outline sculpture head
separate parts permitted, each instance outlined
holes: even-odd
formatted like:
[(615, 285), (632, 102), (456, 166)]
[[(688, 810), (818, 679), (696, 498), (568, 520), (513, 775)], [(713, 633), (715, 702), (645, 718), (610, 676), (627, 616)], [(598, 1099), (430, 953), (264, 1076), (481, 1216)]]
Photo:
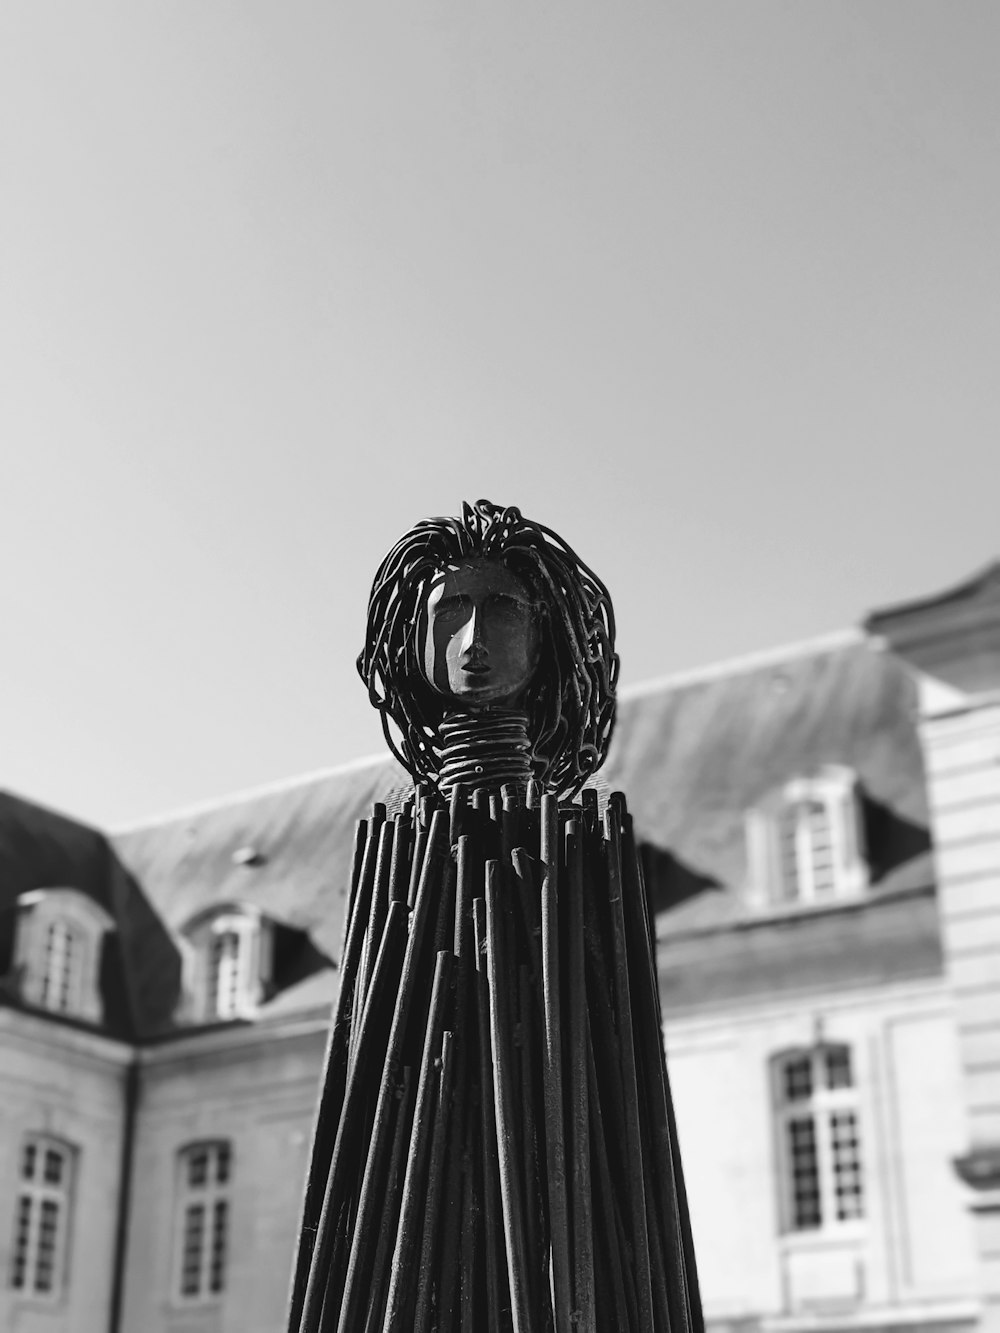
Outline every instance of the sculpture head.
[(388, 554), (376, 574), (370, 598), (366, 642), (357, 664), (373, 705), (380, 710), (388, 746), (414, 777), (436, 781), (439, 764), (436, 736), (445, 714), (459, 710), (475, 713), (520, 709), (527, 713), (534, 770), (550, 788), (564, 795), (577, 791), (604, 760), (613, 724), (618, 663), (614, 648), (614, 616), (606, 587), (554, 532), (522, 517), (519, 510), (482, 501), (464, 506), (461, 518), (435, 518), (418, 523)]

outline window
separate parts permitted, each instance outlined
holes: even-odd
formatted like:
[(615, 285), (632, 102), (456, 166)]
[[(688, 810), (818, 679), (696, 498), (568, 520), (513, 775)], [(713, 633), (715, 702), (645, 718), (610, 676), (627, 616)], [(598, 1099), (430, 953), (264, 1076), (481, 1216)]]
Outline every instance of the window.
[(232, 1161), (230, 1143), (221, 1141), (191, 1145), (181, 1152), (178, 1209), (176, 1288), (178, 1298), (185, 1303), (211, 1300), (220, 1296), (225, 1287), (230, 1203), (229, 1194)]
[(238, 1016), (244, 1007), (243, 998), (246, 989), (245, 980), (250, 942), (247, 931), (230, 927), (221, 929), (211, 936), (208, 947), (207, 980), (208, 1011), (211, 1017), (226, 1019)]
[(859, 1221), (864, 1215), (864, 1191), (857, 1092), (849, 1047), (823, 1044), (809, 1050), (793, 1052), (780, 1058), (775, 1063), (777, 1122), (782, 1181), (784, 1229), (792, 1233), (834, 1228)]
[(190, 997), (188, 1013), (198, 1021), (213, 1022), (252, 1017), (265, 994), (270, 980), (273, 930), (270, 922), (252, 907), (238, 906), (199, 915), (184, 928), (189, 970), (185, 988)]
[(70, 1146), (48, 1136), (32, 1135), (22, 1145), (18, 1186), (15, 1198), (14, 1232), (11, 1254), (10, 1285), (12, 1289), (34, 1296), (54, 1299), (61, 1294), (65, 1278), (65, 1258), (73, 1158), (73, 1151)]
[(44, 1008), (63, 1013), (73, 1013), (78, 1009), (83, 957), (83, 942), (71, 923), (58, 917), (48, 923), (45, 932), (44, 956), (39, 988), (40, 1003)]
[(848, 769), (828, 767), (813, 778), (794, 780), (770, 796), (746, 816), (752, 897), (760, 907), (817, 906), (858, 895), (867, 883), (867, 868), (863, 855), (859, 801), (854, 776)]
[(99, 985), (99, 967), (103, 938), (114, 924), (110, 915), (83, 893), (70, 888), (52, 888), (29, 892), (19, 898), (15, 950), (15, 960), (21, 995), (26, 1002), (54, 1013), (100, 1023), (103, 1015), (103, 1003)]
[(836, 896), (837, 883), (834, 859), (834, 836), (832, 815), (826, 801), (807, 795), (795, 800), (790, 800), (778, 817), (779, 858), (778, 897), (784, 901), (819, 901)]

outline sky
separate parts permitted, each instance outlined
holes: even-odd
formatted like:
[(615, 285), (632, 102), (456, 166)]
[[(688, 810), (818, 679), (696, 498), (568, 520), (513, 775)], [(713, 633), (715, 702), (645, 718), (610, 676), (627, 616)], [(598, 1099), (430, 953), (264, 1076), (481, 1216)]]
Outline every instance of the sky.
[(556, 528), (601, 575), (615, 598), (625, 685), (858, 624), (871, 609), (939, 591), (999, 557), (1000, 425), (1000, 7), (992, 1), (697, 0), (651, 5), (414, 0), (358, 5), (272, 0), (6, 0), (0, 25), (0, 786), (113, 830), (174, 808), (381, 751), (381, 730), (355, 672), (371, 578), (382, 555), (414, 521), (487, 496)]

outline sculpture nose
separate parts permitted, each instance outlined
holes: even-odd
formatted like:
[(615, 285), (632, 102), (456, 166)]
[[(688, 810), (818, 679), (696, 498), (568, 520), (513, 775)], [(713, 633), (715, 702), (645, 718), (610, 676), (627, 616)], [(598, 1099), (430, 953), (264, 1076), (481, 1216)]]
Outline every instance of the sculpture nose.
[(484, 633), (483, 615), (480, 607), (473, 605), (463, 636), (463, 649), (477, 656), (485, 655), (486, 647)]

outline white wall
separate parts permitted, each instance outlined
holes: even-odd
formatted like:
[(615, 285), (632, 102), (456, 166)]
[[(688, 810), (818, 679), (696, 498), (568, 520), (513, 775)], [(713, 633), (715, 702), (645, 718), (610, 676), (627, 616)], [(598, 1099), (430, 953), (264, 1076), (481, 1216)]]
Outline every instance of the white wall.
[[(974, 1249), (963, 1189), (950, 1164), (964, 1144), (955, 1026), (944, 982), (933, 981), (838, 994), (818, 994), (669, 1024), (667, 1036), (668, 1057), (707, 1319), (764, 1318), (808, 1322), (809, 1317), (833, 1314), (905, 1322), (911, 1316), (969, 1317), (973, 1314)], [(866, 1194), (865, 1221), (827, 1233), (782, 1233), (770, 1067), (772, 1056), (791, 1048), (811, 1045), (818, 1038), (851, 1046), (858, 1088)]]
[[(122, 1143), (124, 1078), (130, 1052), (118, 1043), (14, 1010), (0, 1010), (0, 1329), (8, 1333), (101, 1333), (109, 1327), (110, 1307)], [(29, 1133), (47, 1133), (71, 1143), (76, 1149), (70, 1206), (67, 1260), (64, 1289), (56, 1300), (28, 1296), (9, 1287), (21, 1145)]]

